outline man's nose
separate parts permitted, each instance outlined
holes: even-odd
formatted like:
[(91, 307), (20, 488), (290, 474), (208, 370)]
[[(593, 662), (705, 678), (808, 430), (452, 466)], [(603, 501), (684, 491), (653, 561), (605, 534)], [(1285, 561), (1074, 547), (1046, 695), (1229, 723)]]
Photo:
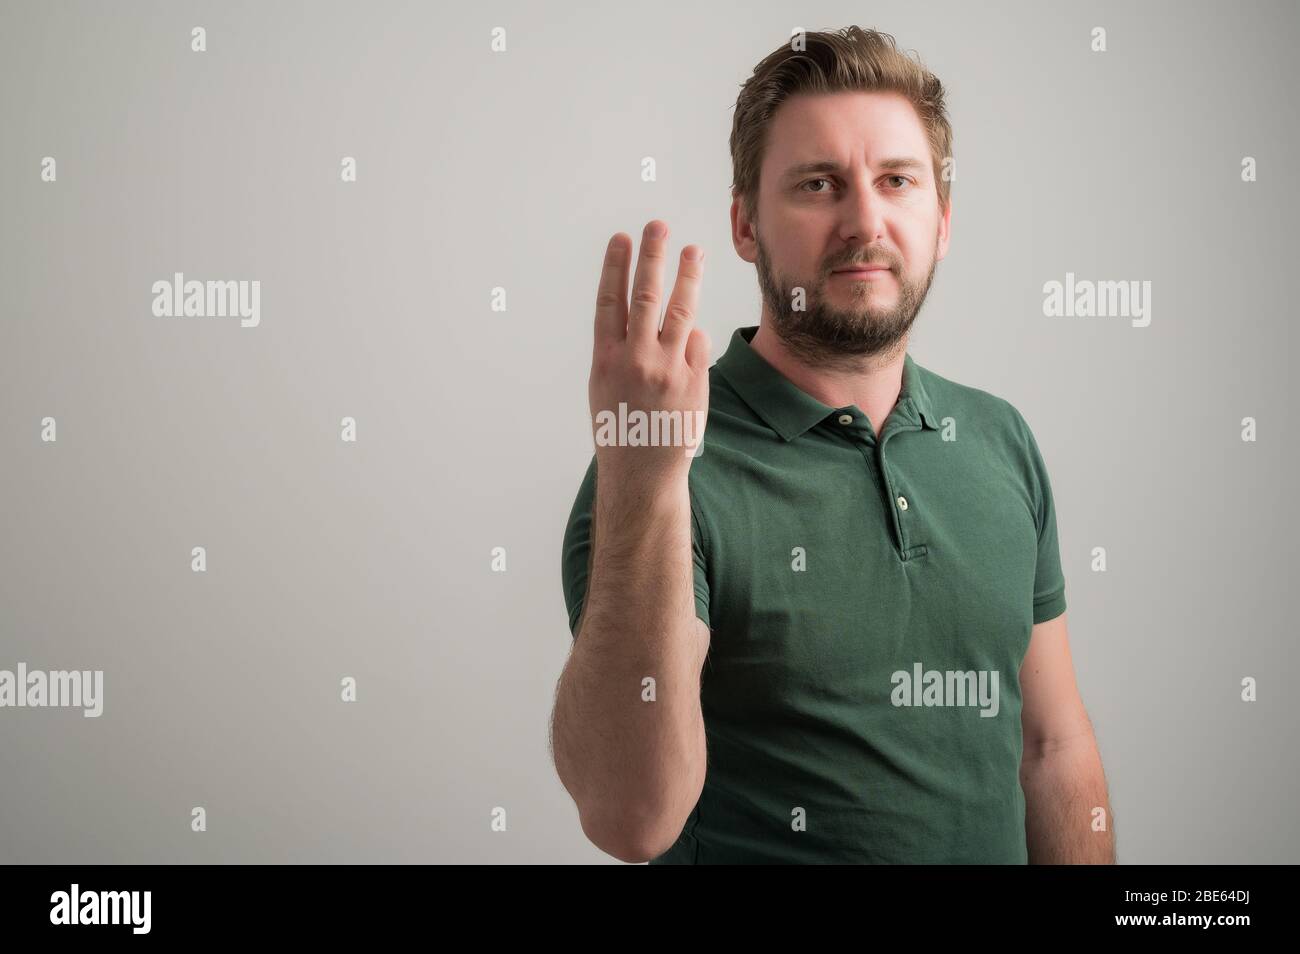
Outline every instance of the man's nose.
[(840, 239), (846, 244), (872, 245), (884, 239), (886, 207), (884, 197), (876, 194), (871, 182), (852, 182), (841, 206)]

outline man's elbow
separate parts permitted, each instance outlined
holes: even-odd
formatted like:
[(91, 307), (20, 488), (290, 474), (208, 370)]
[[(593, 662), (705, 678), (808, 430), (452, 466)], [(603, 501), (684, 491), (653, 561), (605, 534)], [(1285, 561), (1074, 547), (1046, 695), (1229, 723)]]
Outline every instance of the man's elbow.
[(639, 812), (602, 813), (580, 812), (582, 830), (590, 842), (604, 852), (621, 861), (631, 864), (645, 863), (667, 852), (677, 840), (685, 824), (685, 819), (661, 810), (648, 810)]

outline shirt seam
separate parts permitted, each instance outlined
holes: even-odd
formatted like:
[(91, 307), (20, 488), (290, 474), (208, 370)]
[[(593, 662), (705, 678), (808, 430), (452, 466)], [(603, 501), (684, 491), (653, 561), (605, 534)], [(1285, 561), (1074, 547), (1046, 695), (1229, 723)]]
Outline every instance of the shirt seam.
[[(700, 530), (701, 538), (701, 548), (704, 554), (706, 583), (710, 583), (709, 577), (711, 573), (711, 559), (710, 561), (711, 542), (705, 522), (688, 482), (688, 500), (691, 511)], [(713, 596), (712, 587), (710, 584), (709, 603), (710, 630), (712, 630), (713, 610)]]

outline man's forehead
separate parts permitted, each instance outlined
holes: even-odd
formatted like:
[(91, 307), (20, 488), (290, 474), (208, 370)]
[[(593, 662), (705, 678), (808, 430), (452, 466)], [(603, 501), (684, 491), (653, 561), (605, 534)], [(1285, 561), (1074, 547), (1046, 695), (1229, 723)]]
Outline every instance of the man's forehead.
[(928, 143), (921, 123), (910, 103), (897, 94), (861, 93), (798, 95), (783, 103), (773, 118), (764, 165), (775, 168), (780, 176), (794, 167), (825, 161), (845, 162), (863, 153), (868, 164), (884, 166), (886, 160), (914, 160), (923, 163), (928, 153)]

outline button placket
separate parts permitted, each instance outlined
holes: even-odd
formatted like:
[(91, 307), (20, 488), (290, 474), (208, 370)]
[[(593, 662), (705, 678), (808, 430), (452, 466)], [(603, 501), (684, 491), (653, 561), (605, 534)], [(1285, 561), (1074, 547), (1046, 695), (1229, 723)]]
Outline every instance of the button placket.
[(891, 436), (903, 430), (921, 430), (921, 426), (889, 424), (877, 447), (878, 464), (882, 479), (889, 493), (891, 501), (890, 511), (900, 555), (911, 549), (905, 527), (900, 514), (907, 511), (911, 505), (906, 496), (900, 492), (889, 470), (884, 452), (886, 443)]

